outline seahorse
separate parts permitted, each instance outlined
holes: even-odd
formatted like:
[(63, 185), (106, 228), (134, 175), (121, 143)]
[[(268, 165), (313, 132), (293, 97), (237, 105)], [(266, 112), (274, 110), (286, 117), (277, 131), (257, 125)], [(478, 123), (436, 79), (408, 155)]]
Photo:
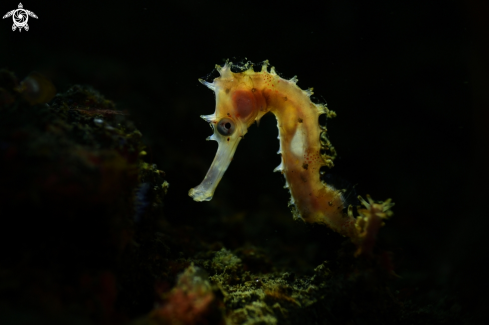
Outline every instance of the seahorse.
[[(258, 122), (266, 113), (271, 112), (276, 116), (279, 132), (281, 163), (274, 171), (282, 173), (286, 180), (284, 188), (289, 189), (291, 196), (289, 203), (294, 219), (299, 219), (311, 223), (320, 223), (326, 225), (339, 234), (349, 237), (357, 247), (356, 255), (363, 253), (370, 254), (378, 231), (384, 220), (392, 215), (390, 208), (394, 205), (390, 200), (376, 203), (367, 195), (368, 202), (359, 196), (363, 208), (357, 208), (359, 216), (355, 217), (351, 205), (345, 210), (344, 190), (338, 189), (320, 179), (321, 167), (325, 166), (332, 168), (337, 153), (328, 138), (326, 127), (319, 124), (319, 116), (325, 113), (328, 118), (336, 117), (336, 113), (323, 104), (316, 104), (311, 101), (312, 89), (303, 90), (297, 86), (297, 76), (287, 80), (280, 77), (272, 66), (269, 72), (267, 60), (262, 63), (261, 72), (254, 72), (253, 64), (235, 65), (227, 61), (224, 66), (215, 65), (220, 76), (214, 79), (212, 83), (199, 79), (201, 83), (214, 91), (216, 99), (216, 108), (214, 114), (200, 116), (210, 124), (214, 132), (207, 140), (218, 141), (218, 151), (202, 183), (188, 192), (195, 201), (208, 201), (212, 199), (214, 192), (230, 163), (239, 143), (254, 122)], [(230, 68), (238, 68), (242, 72), (233, 72)]]

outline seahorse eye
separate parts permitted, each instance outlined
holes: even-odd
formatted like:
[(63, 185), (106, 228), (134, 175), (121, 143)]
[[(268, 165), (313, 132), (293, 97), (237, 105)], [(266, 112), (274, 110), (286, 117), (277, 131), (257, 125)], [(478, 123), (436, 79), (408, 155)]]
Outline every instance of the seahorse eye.
[(222, 118), (217, 125), (217, 129), (220, 134), (226, 136), (232, 135), (233, 134), (235, 130), (235, 126), (233, 121), (231, 119), (227, 118)]

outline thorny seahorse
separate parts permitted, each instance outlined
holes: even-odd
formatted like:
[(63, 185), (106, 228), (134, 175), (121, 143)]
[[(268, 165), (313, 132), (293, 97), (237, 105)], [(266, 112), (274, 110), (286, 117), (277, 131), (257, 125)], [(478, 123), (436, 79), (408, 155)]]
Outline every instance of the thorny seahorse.
[[(357, 209), (359, 216), (354, 217), (352, 206), (345, 212), (344, 190), (334, 188), (320, 179), (320, 170), (322, 166), (332, 167), (336, 152), (326, 135), (326, 128), (318, 123), (319, 115), (324, 114), (329, 118), (334, 117), (335, 113), (322, 104), (316, 104), (311, 101), (312, 89), (302, 90), (296, 84), (298, 80), (296, 76), (288, 80), (281, 78), (273, 67), (267, 72), (268, 61), (264, 61), (260, 72), (255, 72), (252, 64), (247, 63), (243, 66), (234, 66), (229, 61), (222, 67), (215, 65), (220, 76), (210, 83), (199, 78), (200, 82), (215, 92), (216, 100), (216, 109), (214, 114), (201, 116), (205, 121), (209, 122), (215, 133), (206, 139), (218, 141), (218, 150), (210, 168), (201, 184), (189, 191), (189, 195), (196, 201), (208, 201), (212, 199), (215, 190), (232, 159), (238, 144), (254, 121), (259, 121), (264, 114), (271, 112), (276, 116), (278, 123), (280, 145), (281, 163), (275, 170), (284, 174), (286, 181), (285, 188), (290, 189), (291, 197), (289, 204), (295, 219), (300, 219), (306, 222), (324, 224), (343, 236), (348, 236), (357, 247), (356, 255), (362, 253), (371, 254), (377, 232), (383, 224), (383, 220), (392, 215), (390, 208), (394, 205), (390, 200), (376, 203), (367, 195), (368, 202), (358, 196), (364, 207)], [(242, 72), (236, 73), (231, 71), (232, 67), (241, 68)]]

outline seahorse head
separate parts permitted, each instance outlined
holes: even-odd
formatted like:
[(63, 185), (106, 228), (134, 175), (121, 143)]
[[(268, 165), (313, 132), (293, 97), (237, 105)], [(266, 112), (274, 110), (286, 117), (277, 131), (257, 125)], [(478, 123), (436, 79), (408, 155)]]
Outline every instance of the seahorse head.
[[(265, 106), (263, 97), (256, 93), (251, 76), (254, 72), (251, 66), (247, 71), (239, 73), (233, 73), (231, 70), (232, 63), (227, 62), (223, 67), (215, 66), (220, 74), (218, 78), (214, 79), (213, 83), (209, 83), (201, 79), (199, 81), (215, 92), (216, 100), (216, 106), (214, 114), (201, 116), (205, 121), (209, 122), (214, 132), (207, 140), (213, 140), (218, 142), (218, 149), (213, 162), (207, 174), (201, 184), (189, 191), (189, 195), (196, 201), (208, 201), (212, 199), (214, 192), (224, 173), (227, 169), (234, 155), (236, 149), (239, 142), (247, 132), (250, 125), (256, 120), (264, 114), (263, 110)], [(262, 111), (260, 115), (260, 108)]]

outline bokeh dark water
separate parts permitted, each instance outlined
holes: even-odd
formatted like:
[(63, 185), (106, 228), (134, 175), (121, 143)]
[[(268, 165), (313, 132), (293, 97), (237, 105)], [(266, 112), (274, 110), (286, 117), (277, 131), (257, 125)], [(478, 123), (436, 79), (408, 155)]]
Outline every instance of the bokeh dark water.
[[(273, 250), (284, 243), (319, 241), (322, 235), (309, 226), (294, 224), (287, 207), (288, 193), (282, 189), (284, 179), (271, 171), (279, 164), (276, 122), (272, 116), (265, 117), (259, 127), (253, 126), (241, 145), (212, 202), (194, 203), (187, 195), (188, 189), (200, 183), (215, 154), (215, 143), (205, 141), (211, 130), (198, 116), (214, 112), (214, 100), (211, 92), (196, 80), (208, 76), (216, 63), (221, 64), (226, 60), (259, 62), (268, 59), (282, 77), (298, 75), (300, 88), (314, 87), (317, 101), (327, 103), (339, 116), (328, 122), (330, 138), (339, 154), (332, 173), (356, 185), (357, 194), (370, 194), (377, 199), (393, 198), (396, 203), (395, 216), (382, 231), (383, 239), (401, 259), (397, 261), (400, 275), (441, 296), (446, 292), (458, 295), (469, 313), (479, 314), (487, 300), (479, 295), (487, 288), (484, 264), (488, 251), (485, 241), (488, 222), (486, 204), (488, 125), (489, 70), (487, 45), (489, 34), (485, 20), (489, 7), (473, 1), (334, 1), (285, 3), (278, 1), (256, 2), (189, 1), (172, 2), (140, 1), (116, 1), (24, 2), (24, 7), (36, 13), (39, 19), (29, 18), (29, 32), (12, 32), (10, 19), (2, 20), (0, 26), (0, 66), (15, 71), (21, 78), (35, 69), (50, 78), (61, 92), (74, 83), (90, 84), (129, 112), (148, 145), (149, 160), (165, 171), (170, 185), (165, 208), (166, 218), (173, 223), (214, 229), (206, 235), (231, 247), (246, 242)], [(320, 249), (313, 245), (308, 253), (311, 264), (327, 256), (327, 247)], [(17, 2), (2, 1), (0, 7), (2, 14), (17, 7)], [(237, 222), (242, 230), (237, 235), (232, 229)]]

